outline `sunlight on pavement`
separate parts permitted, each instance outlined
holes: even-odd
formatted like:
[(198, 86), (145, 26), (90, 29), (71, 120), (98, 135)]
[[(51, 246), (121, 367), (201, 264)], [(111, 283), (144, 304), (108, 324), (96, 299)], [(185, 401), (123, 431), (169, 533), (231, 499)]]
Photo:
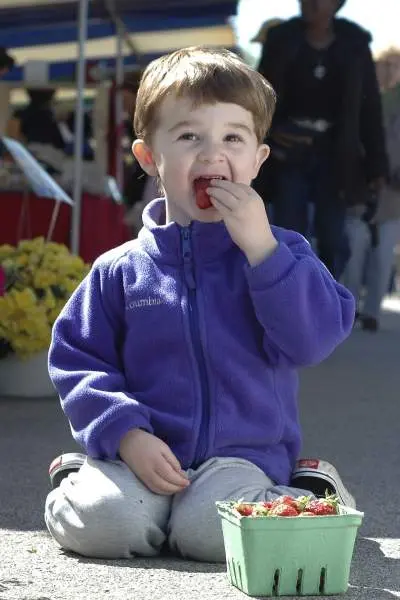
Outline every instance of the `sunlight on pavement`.
[(400, 297), (398, 296), (387, 296), (384, 300), (382, 307), (384, 311), (391, 312), (400, 313)]
[(390, 594), (395, 598), (400, 598), (400, 592), (398, 592), (384, 588), (370, 588), (358, 586), (349, 585), (349, 590), (368, 591), (370, 594), (371, 600), (375, 597), (377, 597), (377, 593), (384, 592)]
[(378, 543), (382, 552), (385, 557), (393, 559), (400, 559), (400, 539), (396, 538), (371, 538), (363, 538)]

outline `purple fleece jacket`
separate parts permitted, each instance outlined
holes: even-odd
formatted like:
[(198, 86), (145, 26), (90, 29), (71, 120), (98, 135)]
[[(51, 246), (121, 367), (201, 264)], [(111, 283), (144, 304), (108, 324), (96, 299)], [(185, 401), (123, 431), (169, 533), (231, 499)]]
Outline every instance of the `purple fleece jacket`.
[(155, 200), (144, 212), (144, 226), (137, 239), (108, 252), (96, 260), (89, 274), (72, 296), (55, 323), (49, 357), (50, 376), (58, 391), (74, 437), (90, 456), (113, 459), (117, 457), (121, 438), (131, 428), (141, 428), (155, 434), (169, 445), (184, 469), (197, 466), (211, 457), (241, 457), (253, 462), (278, 484), (287, 484), (300, 450), (301, 438), (297, 406), (298, 368), (318, 363), (328, 356), (351, 332), (354, 316), (354, 299), (346, 289), (336, 282), (314, 254), (306, 240), (295, 232), (273, 228), (279, 247), (261, 265), (251, 268), (242, 252), (232, 241), (223, 223), (209, 224), (194, 222), (186, 228), (173, 223), (163, 226), (164, 200)]

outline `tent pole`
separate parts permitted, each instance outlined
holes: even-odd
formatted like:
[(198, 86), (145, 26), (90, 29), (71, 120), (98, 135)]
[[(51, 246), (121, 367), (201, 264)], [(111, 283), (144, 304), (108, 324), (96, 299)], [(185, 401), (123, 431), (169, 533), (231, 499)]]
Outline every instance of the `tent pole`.
[(115, 120), (117, 131), (116, 165), (116, 179), (119, 191), (123, 195), (124, 178), (123, 165), (122, 139), (123, 137), (123, 93), (121, 89), (124, 79), (124, 69), (123, 42), (124, 30), (120, 23), (117, 23), (116, 28), (116, 86), (115, 109)]
[(89, 0), (79, 0), (79, 15), (78, 30), (79, 34), (78, 43), (78, 54), (76, 83), (77, 91), (75, 111), (74, 163), (74, 179), (72, 217), (71, 242), (71, 249), (74, 254), (79, 254), (81, 222), (82, 182), (83, 165), (84, 119), (84, 91), (86, 79), (86, 67), (85, 44), (87, 39), (88, 21), (88, 12)]

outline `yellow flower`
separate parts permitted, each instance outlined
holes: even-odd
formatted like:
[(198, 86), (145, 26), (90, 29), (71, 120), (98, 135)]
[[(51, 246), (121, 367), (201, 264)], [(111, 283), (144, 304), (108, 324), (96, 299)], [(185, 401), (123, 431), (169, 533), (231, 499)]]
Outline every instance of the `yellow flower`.
[(43, 269), (39, 269), (34, 273), (33, 280), (33, 286), (38, 289), (43, 289), (48, 287), (57, 283), (57, 274), (48, 270)]
[(44, 297), (41, 300), (41, 304), (45, 306), (46, 310), (53, 310), (56, 306), (56, 300), (54, 295), (50, 289), (46, 289)]
[(48, 318), (51, 325), (53, 325), (55, 321), (56, 320), (65, 304), (65, 302), (63, 301), (58, 301), (53, 309), (48, 312)]
[(68, 295), (71, 295), (75, 290), (78, 286), (80, 282), (80, 280), (69, 278), (67, 278), (63, 283), (64, 290), (65, 289), (68, 293)]
[(0, 337), (7, 341), (18, 356), (26, 357), (49, 346), (52, 326), (70, 296), (91, 268), (79, 257), (70, 254), (66, 246), (52, 242), (48, 243), (42, 236), (31, 240), (22, 240), (17, 247), (6, 245), (0, 246), (0, 263), (7, 273), (8, 288), (4, 296), (0, 297)]
[(15, 252), (15, 248), (13, 246), (6, 244), (2, 244), (4, 245), (0, 245), (0, 263), (1, 263), (6, 259), (12, 256)]
[(22, 254), (18, 256), (17, 256), (15, 260), (15, 262), (18, 267), (22, 267), (27, 265), (29, 261), (29, 258), (27, 254)]
[(50, 325), (47, 318), (45, 306), (41, 306), (33, 290), (27, 288), (21, 291), (13, 290), (4, 296), (0, 298), (0, 320), (1, 324), (0, 331), (1, 336), (8, 341), (15, 352), (20, 356), (27, 355), (47, 347), (50, 339), (51, 333)]
[(67, 247), (65, 245), (52, 242), (48, 242), (45, 247), (45, 251), (47, 255), (56, 254), (69, 255), (69, 251)]
[(37, 301), (36, 296), (34, 292), (31, 288), (26, 288), (21, 291), (17, 291), (11, 290), (9, 294), (6, 297), (8, 296), (14, 304), (15, 308), (19, 310), (28, 310), (32, 307), (36, 305)]
[(33, 267), (37, 267), (41, 262), (43, 258), (42, 254), (35, 252), (31, 252), (33, 253), (30, 253), (28, 258), (29, 262), (29, 265)]
[(4, 269), (7, 270), (12, 270), (15, 266), (14, 260), (11, 258), (5, 258), (7, 259), (2, 260), (1, 264)]
[(16, 248), (20, 251), (26, 251), (30, 252), (34, 251), (37, 252), (44, 251), (45, 242), (44, 237), (38, 237), (32, 240), (21, 240)]

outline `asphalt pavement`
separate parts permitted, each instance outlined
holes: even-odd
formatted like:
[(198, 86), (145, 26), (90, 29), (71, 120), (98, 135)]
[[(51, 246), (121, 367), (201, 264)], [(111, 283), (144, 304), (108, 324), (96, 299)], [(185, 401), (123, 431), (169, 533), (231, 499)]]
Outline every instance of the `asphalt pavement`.
[[(349, 339), (322, 365), (303, 371), (301, 378), (300, 408), (304, 434), (304, 456), (318, 456), (334, 463), (357, 500), (359, 509), (366, 514), (358, 536), (351, 570), (349, 591), (343, 598), (350, 600), (387, 600), (400, 597), (400, 437), (399, 433), (400, 413), (400, 301), (387, 301), (381, 329), (376, 335), (355, 330)], [(246, 599), (245, 595), (228, 584), (224, 565), (211, 565), (184, 561), (168, 557), (119, 561), (92, 560), (63, 552), (48, 536), (43, 521), (43, 505), (49, 486), (46, 468), (53, 457), (62, 451), (77, 450), (57, 399), (42, 400), (0, 399), (0, 600), (227, 600)]]

